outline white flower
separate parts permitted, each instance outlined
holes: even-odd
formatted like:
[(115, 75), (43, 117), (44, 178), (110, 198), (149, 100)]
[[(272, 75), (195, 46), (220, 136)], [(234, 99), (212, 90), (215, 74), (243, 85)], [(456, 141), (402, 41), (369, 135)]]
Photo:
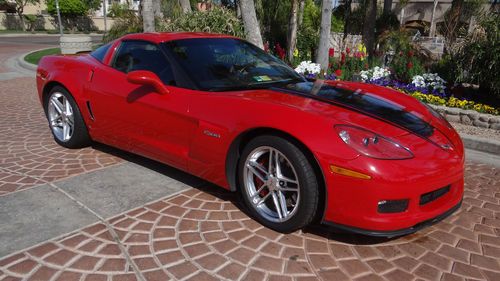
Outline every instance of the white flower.
[(360, 74), (362, 80), (366, 82), (367, 81), (371, 80), (375, 80), (383, 78), (388, 76), (391, 74), (389, 70), (387, 68), (383, 68), (376, 66), (373, 68), (365, 71), (361, 71)]
[(319, 64), (311, 62), (312, 61), (302, 61), (295, 69), (295, 71), (301, 74), (319, 74), (321, 70), (321, 68)]
[(437, 73), (425, 73), (421, 75), (415, 75), (412, 79), (412, 84), (417, 87), (426, 88), (430, 88), (433, 90), (437, 90), (441, 92), (443, 92), (445, 88), (446, 81), (440, 77)]

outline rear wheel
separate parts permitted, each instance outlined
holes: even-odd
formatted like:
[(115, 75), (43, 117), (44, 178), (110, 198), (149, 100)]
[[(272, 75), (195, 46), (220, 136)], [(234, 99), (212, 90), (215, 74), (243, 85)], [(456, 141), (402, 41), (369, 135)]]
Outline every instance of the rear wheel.
[(242, 198), (252, 215), (265, 226), (281, 232), (290, 232), (303, 227), (310, 223), (315, 215), (318, 204), (319, 187), (313, 168), (302, 151), (286, 139), (274, 136), (261, 136), (250, 141), (243, 151), (239, 164), (239, 179)]
[(90, 145), (91, 141), (87, 129), (77, 105), (73, 98), (66, 89), (60, 86), (54, 86), (44, 100), (44, 107), (51, 131), (56, 142), (62, 146), (69, 148), (80, 148)]

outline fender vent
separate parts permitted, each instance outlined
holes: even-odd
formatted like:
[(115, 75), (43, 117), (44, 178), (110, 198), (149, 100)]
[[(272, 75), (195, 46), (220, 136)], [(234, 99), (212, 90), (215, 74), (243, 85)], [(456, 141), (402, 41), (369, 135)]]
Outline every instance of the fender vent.
[(90, 101), (87, 101), (86, 103), (87, 107), (91, 120), (93, 120), (94, 122), (95, 119), (91, 108)]

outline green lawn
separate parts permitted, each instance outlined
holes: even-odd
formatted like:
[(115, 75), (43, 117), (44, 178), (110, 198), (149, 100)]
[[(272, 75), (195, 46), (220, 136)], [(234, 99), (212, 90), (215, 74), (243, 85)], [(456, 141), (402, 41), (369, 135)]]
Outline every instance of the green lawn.
[(60, 48), (48, 48), (50, 49), (46, 49), (34, 52), (31, 53), (26, 56), (25, 57), (25, 61), (37, 65), (40, 60), (43, 56), (59, 54), (61, 53)]

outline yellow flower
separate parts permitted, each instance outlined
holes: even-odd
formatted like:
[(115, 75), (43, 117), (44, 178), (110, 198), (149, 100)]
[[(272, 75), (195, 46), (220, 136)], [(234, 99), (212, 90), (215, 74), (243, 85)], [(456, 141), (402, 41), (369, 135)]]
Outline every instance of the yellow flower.
[(293, 53), (294, 58), (295, 57), (298, 57), (299, 56), (299, 52), (297, 48), (296, 48)]
[(359, 43), (357, 47), (358, 47), (358, 51), (366, 54), (366, 48), (363, 43)]

